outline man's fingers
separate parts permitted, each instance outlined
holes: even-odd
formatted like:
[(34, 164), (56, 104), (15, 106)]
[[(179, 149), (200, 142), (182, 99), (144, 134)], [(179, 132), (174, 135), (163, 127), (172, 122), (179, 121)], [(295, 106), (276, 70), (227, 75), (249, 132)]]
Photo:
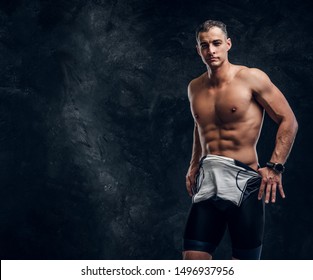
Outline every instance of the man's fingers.
[(258, 198), (261, 199), (262, 195), (264, 192), (265, 190), (265, 203), (269, 203), (270, 201), (273, 203), (277, 202), (276, 201), (277, 193), (277, 188), (283, 198), (285, 198), (285, 196), (283, 188), (281, 184), (279, 184), (279, 182), (274, 181), (272, 177), (270, 177), (266, 180), (262, 180), (262, 184), (261, 184)]
[(267, 182), (267, 183), (265, 195), (265, 203), (269, 203), (270, 195), (271, 195), (272, 185), (270, 181)]
[(277, 193), (279, 190), (280, 195), (284, 198), (285, 198), (285, 194), (282, 185), (281, 179), (281, 175), (275, 173), (271, 170), (270, 170), (266, 172), (265, 173), (263, 169), (260, 169), (259, 172), (262, 177), (262, 179), (259, 191), (258, 197), (259, 201), (265, 193), (265, 203), (269, 203), (270, 201), (275, 204), (277, 197)]
[(272, 191), (271, 202), (274, 203), (275, 203), (276, 199), (276, 195), (277, 183), (273, 183), (272, 186)]
[(285, 198), (285, 195), (282, 184), (279, 184), (278, 187), (280, 194), (282, 198)]

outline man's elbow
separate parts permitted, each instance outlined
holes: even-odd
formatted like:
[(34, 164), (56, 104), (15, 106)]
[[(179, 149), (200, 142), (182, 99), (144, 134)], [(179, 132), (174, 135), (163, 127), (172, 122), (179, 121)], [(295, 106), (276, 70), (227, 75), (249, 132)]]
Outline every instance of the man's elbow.
[(281, 119), (280, 124), (280, 125), (285, 128), (283, 129), (289, 131), (289, 133), (293, 134), (295, 136), (297, 134), (298, 128), (298, 123), (296, 118), (294, 114), (292, 113), (293, 114), (286, 115)]
[(297, 134), (298, 128), (298, 123), (296, 118), (294, 114), (293, 114), (288, 118), (286, 120), (288, 124), (288, 126), (290, 130), (294, 136)]

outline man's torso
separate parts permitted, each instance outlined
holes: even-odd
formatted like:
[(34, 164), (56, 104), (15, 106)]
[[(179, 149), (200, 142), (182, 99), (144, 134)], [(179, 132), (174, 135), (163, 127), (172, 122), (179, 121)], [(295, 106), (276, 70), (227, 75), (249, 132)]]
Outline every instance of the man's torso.
[(197, 124), (202, 151), (202, 157), (206, 154), (212, 154), (230, 157), (241, 161), (255, 169), (257, 168), (257, 162), (256, 145), (258, 140), (263, 119), (263, 110), (255, 100), (251, 89), (245, 78), (248, 69), (244, 67), (231, 65), (231, 78), (217, 86), (212, 86), (206, 72), (198, 78), (192, 81), (189, 88), (189, 95), (192, 113)]

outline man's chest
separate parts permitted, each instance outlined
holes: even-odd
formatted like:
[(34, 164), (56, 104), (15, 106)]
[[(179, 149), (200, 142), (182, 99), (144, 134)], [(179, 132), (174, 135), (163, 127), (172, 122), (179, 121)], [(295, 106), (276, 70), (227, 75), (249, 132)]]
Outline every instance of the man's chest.
[(249, 109), (252, 101), (252, 92), (248, 88), (241, 85), (233, 84), (232, 85), (226, 86), (220, 88), (208, 89), (203, 89), (199, 91), (194, 93), (191, 103), (192, 111), (195, 118), (199, 123), (208, 121), (213, 122), (216, 124), (223, 123), (221, 124), (238, 121), (244, 117)]

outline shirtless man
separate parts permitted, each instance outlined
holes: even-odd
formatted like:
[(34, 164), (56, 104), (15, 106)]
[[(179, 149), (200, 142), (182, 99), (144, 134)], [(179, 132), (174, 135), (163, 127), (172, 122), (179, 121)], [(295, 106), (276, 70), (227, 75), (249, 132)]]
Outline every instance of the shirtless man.
[[(211, 259), (214, 251), (220, 242), (228, 226), (231, 239), (233, 259), (259, 259), (261, 254), (264, 223), (264, 203), (275, 203), (277, 192), (285, 199), (282, 181), (282, 174), (285, 169), (284, 165), (292, 147), (298, 128), (296, 119), (287, 101), (279, 89), (274, 85), (266, 74), (260, 70), (243, 66), (231, 64), (228, 59), (228, 52), (232, 45), (231, 40), (227, 35), (226, 26), (222, 22), (209, 20), (199, 26), (196, 33), (198, 53), (207, 67), (207, 71), (197, 78), (191, 81), (188, 87), (188, 94), (192, 114), (195, 122), (192, 155), (189, 169), (186, 178), (187, 191), (193, 200), (185, 228), (183, 247), (183, 259)], [(265, 167), (259, 168), (256, 147), (263, 121), (264, 109), (278, 125), (275, 147), (271, 157)]]

